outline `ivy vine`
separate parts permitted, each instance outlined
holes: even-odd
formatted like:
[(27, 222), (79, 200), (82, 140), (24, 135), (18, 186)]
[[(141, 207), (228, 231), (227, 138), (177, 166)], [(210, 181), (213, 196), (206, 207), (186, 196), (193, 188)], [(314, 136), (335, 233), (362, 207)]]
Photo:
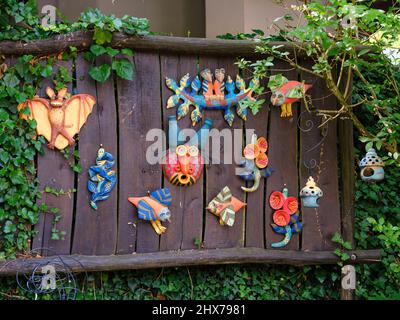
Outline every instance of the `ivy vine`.
[[(77, 55), (77, 48), (71, 47), (63, 52), (44, 56), (24, 55), (20, 57), (12, 64), (0, 55), (0, 252), (0, 259), (13, 258), (20, 252), (29, 249), (30, 240), (38, 233), (31, 227), (38, 222), (40, 214), (54, 214), (52, 233), (52, 239), (62, 239), (64, 233), (55, 227), (61, 216), (58, 208), (50, 208), (44, 203), (38, 206), (36, 201), (41, 198), (43, 192), (63, 196), (75, 190), (57, 190), (47, 186), (44, 190), (39, 190), (39, 182), (36, 176), (35, 155), (43, 152), (44, 137), (36, 137), (36, 120), (21, 120), (16, 106), (37, 94), (44, 79), (52, 76), (55, 89), (58, 90), (74, 80), (70, 71), (59, 62), (75, 59)], [(112, 72), (123, 79), (132, 80), (134, 69), (130, 59), (133, 55), (133, 51), (127, 48), (115, 49), (110, 46), (114, 32), (123, 32), (127, 34), (140, 36), (148, 33), (149, 25), (148, 20), (129, 16), (118, 18), (113, 15), (105, 15), (95, 8), (83, 12), (77, 22), (72, 23), (61, 21), (47, 27), (42, 26), (37, 12), (36, 1), (31, 0), (24, 2), (13, 0), (4, 0), (0, 9), (0, 40), (17, 40), (24, 41), (48, 38), (55, 35), (81, 30), (93, 30), (93, 43), (83, 57), (93, 64), (88, 72), (95, 81), (103, 82), (108, 79)], [(72, 150), (67, 150), (62, 152), (74, 172), (80, 173), (82, 169), (79, 163), (79, 152)], [(95, 65), (95, 59), (104, 55), (111, 57), (111, 64)]]

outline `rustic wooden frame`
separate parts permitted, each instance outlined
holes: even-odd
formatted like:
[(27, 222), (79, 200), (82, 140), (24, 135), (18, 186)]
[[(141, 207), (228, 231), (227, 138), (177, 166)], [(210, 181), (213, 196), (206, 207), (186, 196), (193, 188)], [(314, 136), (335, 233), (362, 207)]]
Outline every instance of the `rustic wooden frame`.
[[(279, 239), (278, 235), (264, 233), (269, 224), (263, 212), (268, 210), (264, 201), (265, 194), (280, 188), (284, 182), (282, 175), (276, 174), (266, 181), (261, 182), (260, 189), (265, 190), (263, 195), (246, 194), (244, 200), (254, 203), (246, 212), (237, 216), (237, 227), (233, 233), (222, 227), (206, 229), (203, 239), (212, 238), (213, 243), (207, 242), (205, 249), (196, 249), (185, 234), (179, 234), (171, 227), (166, 236), (160, 239), (154, 236), (149, 225), (143, 225), (134, 237), (145, 241), (145, 247), (136, 250), (129, 249), (130, 243), (129, 237), (108, 241), (107, 229), (129, 232), (125, 223), (119, 225), (114, 214), (103, 215), (101, 223), (92, 213), (83, 194), (74, 195), (76, 205), (83, 209), (75, 217), (75, 235), (83, 236), (83, 241), (75, 241), (70, 249), (43, 237), (34, 238), (33, 247), (52, 247), (69, 264), (73, 271), (96, 271), (196, 265), (206, 265), (236, 263), (261, 263), (303, 265), (308, 264), (332, 264), (340, 261), (333, 253), (333, 245), (308, 236), (303, 237), (295, 236), (286, 250), (269, 249), (271, 243)], [(118, 33), (113, 35), (112, 46), (117, 48), (128, 47), (136, 50), (135, 63), (147, 66), (160, 65), (155, 69), (150, 68), (140, 71), (149, 75), (143, 81), (151, 88), (156, 89), (163, 80), (161, 76), (181, 77), (186, 72), (197, 73), (196, 68), (226, 66), (228, 74), (234, 75), (239, 70), (233, 65), (234, 57), (240, 56), (254, 59), (260, 55), (254, 52), (255, 41), (215, 40), (158, 36), (132, 37)], [(337, 159), (341, 161), (341, 191), (339, 208), (339, 185), (334, 196), (337, 200), (330, 203), (330, 209), (337, 213), (333, 219), (326, 214), (323, 223), (333, 226), (329, 233), (340, 231), (346, 240), (353, 241), (354, 162), (353, 147), (348, 138), (352, 133), (351, 121), (337, 123), (340, 149), (328, 150), (332, 168), (321, 179), (339, 184), (336, 173)], [(131, 126), (124, 126), (123, 119), (114, 113), (116, 102), (109, 97), (116, 83), (118, 88), (117, 97), (121, 103), (123, 112), (130, 113), (130, 105), (123, 102), (127, 99), (141, 103), (150, 109), (143, 120), (130, 123), (144, 132), (152, 126), (151, 117), (161, 117), (165, 126), (167, 114), (161, 110), (152, 110), (150, 105), (165, 104), (170, 92), (162, 85), (160, 96), (154, 95), (145, 100), (124, 89), (123, 80), (111, 79), (103, 84), (96, 84), (81, 79), (89, 70), (80, 53), (75, 63), (81, 66), (76, 69), (77, 89), (82, 92), (96, 95), (103, 104), (115, 106), (107, 109), (101, 107), (101, 112), (106, 112), (108, 117), (119, 123), (118, 132), (111, 128), (111, 134), (103, 137), (109, 145), (117, 145), (119, 133), (129, 137)], [(291, 194), (298, 194), (299, 181), (305, 179), (307, 174), (300, 166), (295, 150), (299, 150), (300, 154), (316, 141), (317, 136), (306, 136), (298, 132), (289, 121), (280, 120), (278, 136), (278, 112), (262, 115), (263, 109), (260, 116), (249, 119), (244, 125), (254, 128), (263, 136), (266, 120), (275, 132), (269, 139), (271, 149), (277, 148), (280, 140), (295, 135), (292, 145), (270, 157), (277, 171), (287, 171), (293, 179), (288, 181)], [(71, 46), (77, 47), (79, 51), (87, 49), (92, 42), (92, 31), (80, 31), (47, 39), (25, 43), (8, 41), (0, 42), (0, 53), (8, 57), (26, 54), (43, 55), (61, 52)], [(189, 199), (182, 193), (176, 194), (177, 202), (190, 203), (196, 200), (194, 194), (199, 193), (204, 200), (214, 196), (220, 187), (206, 184), (218, 174), (226, 182), (240, 190), (241, 181), (232, 177), (232, 172), (221, 164), (212, 169), (206, 168), (204, 175), (206, 189), (199, 183), (192, 187)], [(56, 173), (44, 169), (53, 161), (64, 161), (59, 153), (52, 153), (41, 163), (44, 181), (58, 176), (65, 184), (64, 190), (75, 180), (81, 190), (86, 182), (84, 176), (79, 181), (65, 164)], [(99, 139), (99, 130), (89, 124), (81, 132), (79, 147), (83, 161), (89, 163), (98, 146), (93, 142)], [(27, 259), (22, 258), (0, 264), (0, 275), (8, 275), (18, 272), (30, 272), (38, 262), (44, 263), (49, 257)], [(350, 251), (350, 264), (380, 261), (380, 250)], [(303, 212), (303, 219), (308, 226), (306, 233), (315, 233), (318, 227), (313, 220), (313, 212), (306, 208)], [(136, 178), (129, 172), (132, 165), (117, 159), (124, 180)], [(127, 198), (127, 191), (116, 188), (107, 203), (116, 205), (117, 198)], [(323, 100), (324, 84), (318, 79), (310, 94)], [(127, 150), (133, 150), (141, 144), (132, 137), (121, 146)], [(163, 184), (161, 172), (149, 167), (142, 169)], [(84, 233), (92, 226), (96, 226), (96, 234), (104, 240), (99, 242), (97, 237), (86, 239)], [(312, 80), (309, 76), (290, 70), (285, 72), (287, 77)], [(217, 126), (225, 127), (223, 117), (219, 114), (210, 114)], [(202, 230), (182, 219), (183, 226), (201, 234)], [(199, 212), (193, 214), (203, 215), (204, 223), (210, 225), (215, 217)], [(45, 201), (57, 207), (63, 200), (45, 197)], [(152, 187), (139, 181), (132, 184), (135, 189)], [(118, 210), (133, 210), (129, 203), (124, 204), (118, 203)], [(40, 222), (42, 230), (50, 228), (50, 222), (43, 218)], [(177, 216), (182, 218), (185, 209), (174, 205)], [(294, 47), (286, 43), (274, 43), (284, 45), (286, 51), (293, 52)], [(290, 69), (285, 63), (277, 62), (277, 69)], [(66, 199), (63, 210), (74, 210)], [(294, 109), (295, 118), (305, 106), (299, 106)], [(72, 68), (72, 62), (61, 62), (65, 67)], [(249, 235), (239, 241), (238, 237), (242, 232)], [(243, 124), (236, 121), (233, 127), (243, 128)], [(329, 98), (330, 107), (335, 107), (336, 101)], [(108, 58), (98, 58), (98, 63), (106, 62)], [(183, 124), (189, 126), (190, 121), (184, 118)], [(304, 64), (308, 63), (304, 57), (298, 56)], [(262, 228), (257, 232), (252, 233), (253, 228)], [(108, 150), (117, 155), (118, 149)], [(156, 246), (161, 251), (151, 252)], [(107, 123), (102, 121), (103, 128), (107, 128)], [(278, 161), (286, 157), (288, 162)], [(70, 224), (72, 220), (63, 222)], [(333, 127), (336, 133), (336, 123)], [(328, 143), (335, 144), (335, 140)]]

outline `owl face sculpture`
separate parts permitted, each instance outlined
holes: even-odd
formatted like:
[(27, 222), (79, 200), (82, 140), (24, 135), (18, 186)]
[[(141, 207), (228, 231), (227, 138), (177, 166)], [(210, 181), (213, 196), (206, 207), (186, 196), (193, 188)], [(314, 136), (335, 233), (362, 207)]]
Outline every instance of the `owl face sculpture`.
[(164, 173), (168, 178), (171, 183), (178, 186), (190, 186), (194, 184), (200, 177), (203, 169), (203, 162), (199, 150), (196, 146), (190, 146), (185, 144), (179, 146), (174, 150), (168, 150), (166, 157), (166, 163), (163, 167)]
[(171, 184), (178, 186), (190, 186), (197, 182), (201, 176), (204, 162), (201, 153), (201, 143), (205, 144), (208, 137), (209, 130), (212, 124), (212, 119), (205, 119), (204, 125), (202, 127), (188, 142), (183, 142), (183, 139), (180, 134), (180, 131), (177, 125), (177, 121), (175, 116), (169, 116), (169, 148), (162, 160), (162, 168), (165, 176)]

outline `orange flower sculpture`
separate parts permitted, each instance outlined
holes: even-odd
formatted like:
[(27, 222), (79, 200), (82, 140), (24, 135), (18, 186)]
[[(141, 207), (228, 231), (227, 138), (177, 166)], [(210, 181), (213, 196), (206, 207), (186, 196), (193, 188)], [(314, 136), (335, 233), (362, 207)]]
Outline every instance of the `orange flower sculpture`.
[(263, 137), (257, 138), (257, 135), (253, 134), (250, 144), (246, 145), (243, 151), (244, 159), (239, 165), (241, 167), (237, 175), (246, 181), (254, 181), (253, 186), (249, 188), (242, 186), (242, 190), (246, 192), (253, 192), (257, 190), (259, 186), (261, 178), (265, 178), (269, 177), (272, 172), (272, 169), (267, 167), (269, 161), (266, 152), (268, 148), (267, 140)]
[(292, 196), (288, 196), (288, 189), (285, 187), (282, 192), (276, 191), (272, 192), (269, 199), (269, 203), (272, 209), (276, 210), (273, 215), (273, 224), (271, 224), (274, 231), (280, 234), (284, 234), (285, 236), (283, 240), (279, 242), (273, 243), (270, 245), (274, 248), (278, 248), (286, 246), (289, 242), (291, 238), (292, 234), (301, 232), (303, 225), (303, 223), (299, 221), (300, 214), (298, 210), (298, 199)]

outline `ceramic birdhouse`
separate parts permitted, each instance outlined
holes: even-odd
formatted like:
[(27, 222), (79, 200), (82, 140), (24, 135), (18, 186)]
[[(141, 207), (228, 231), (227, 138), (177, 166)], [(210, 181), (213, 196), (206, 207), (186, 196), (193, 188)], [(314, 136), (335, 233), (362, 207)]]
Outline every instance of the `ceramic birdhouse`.
[(167, 108), (178, 107), (177, 112), (178, 120), (187, 115), (191, 105), (194, 109), (191, 113), (191, 118), (193, 126), (200, 121), (204, 110), (222, 110), (227, 123), (231, 126), (234, 119), (234, 114), (231, 110), (232, 106), (236, 106), (236, 112), (243, 120), (247, 120), (247, 115), (248, 101), (256, 100), (252, 96), (253, 92), (259, 85), (259, 79), (252, 79), (247, 88), (244, 80), (237, 74), (235, 82), (229, 75), (225, 76), (225, 69), (221, 68), (215, 70), (214, 75), (210, 69), (203, 69), (200, 74), (202, 81), (197, 75), (191, 82), (189, 73), (182, 77), (178, 84), (175, 80), (167, 77), (166, 84), (174, 93), (167, 101)]
[(209, 136), (209, 130), (212, 125), (212, 120), (207, 118), (205, 119), (204, 124), (198, 132), (187, 142), (185, 142), (181, 139), (180, 130), (175, 116), (171, 116), (168, 118), (169, 126), (169, 148), (162, 160), (162, 168), (165, 176), (171, 184), (178, 186), (190, 186), (197, 182), (201, 175), (202, 174), (204, 161), (201, 152), (201, 146), (206, 144)]
[(270, 176), (272, 172), (272, 169), (267, 167), (269, 161), (266, 152), (268, 148), (267, 140), (263, 137), (257, 138), (257, 135), (253, 134), (252, 136), (251, 143), (246, 146), (243, 151), (244, 159), (239, 163), (239, 167), (236, 174), (242, 179), (246, 181), (252, 181), (253, 185), (251, 187), (247, 187), (241, 186), (242, 190), (246, 192), (253, 192), (257, 190), (259, 186), (261, 180)]
[(302, 200), (303, 207), (314, 208), (318, 207), (319, 206), (317, 202), (323, 195), (323, 194), (322, 190), (318, 187), (313, 178), (310, 176), (307, 181), (306, 186), (302, 188), (300, 192), (300, 196)]
[(364, 181), (369, 181), (373, 182), (376, 181), (380, 181), (384, 179), (384, 163), (373, 148), (370, 148), (362, 160), (360, 161), (359, 166), (361, 170), (360, 173), (361, 179)]

